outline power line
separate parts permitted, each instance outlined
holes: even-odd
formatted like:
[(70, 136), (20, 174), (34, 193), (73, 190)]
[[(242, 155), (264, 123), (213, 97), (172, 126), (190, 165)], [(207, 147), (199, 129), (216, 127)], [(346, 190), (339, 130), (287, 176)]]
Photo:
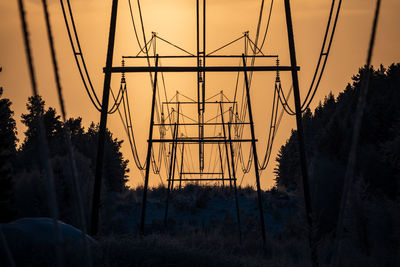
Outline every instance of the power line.
[[(275, 84), (276, 89), (278, 92), (278, 98), (284, 111), (289, 115), (293, 116), (295, 115), (295, 111), (289, 106), (288, 101), (283, 92), (282, 85), (281, 87), (281, 82)], [(293, 86), (291, 86), (290, 91), (293, 89)]]
[[(86, 65), (83, 55), (76, 29), (74, 18), (69, 0), (66, 0), (68, 10), (69, 18), (71, 22), (72, 26), (72, 34), (71, 30), (68, 20), (65, 6), (63, 0), (60, 0), (60, 2), (67, 31), (74, 56), (80, 75), (86, 91), (94, 107), (99, 111), (101, 111), (101, 105), (100, 101), (97, 96), (92, 84)], [(73, 34), (75, 41), (75, 44), (73, 39), (72, 35)], [(76, 42), (76, 48), (75, 46)]]
[(259, 165), (259, 169), (262, 170), (266, 168), (268, 159), (271, 150), (273, 137), (275, 133), (276, 121), (278, 109), (278, 104), (277, 89), (276, 84), (275, 87), (273, 101), (272, 110), (271, 114), (269, 132), (267, 142), (267, 147), (263, 162), (262, 164), (258, 163)]
[(144, 162), (144, 164), (141, 164), (138, 154), (137, 149), (136, 143), (133, 130), (133, 126), (130, 109), (129, 100), (126, 84), (125, 85), (124, 91), (126, 91), (125, 96), (123, 99), (123, 108), (125, 119), (125, 120), (127, 131), (128, 136), (134, 158), (135, 163), (139, 170), (144, 170), (146, 165), (148, 164), (148, 162)]
[[(119, 89), (117, 97), (114, 99), (114, 103), (110, 110), (109, 110), (108, 114), (114, 114), (116, 112), (120, 105), (122, 101), (124, 96), (125, 90), (123, 90), (120, 86), (120, 89)], [(112, 90), (111, 87), (110, 90)]]
[[(260, 165), (260, 170), (265, 170), (268, 166), (272, 152), (272, 148), (274, 143), (275, 137), (280, 125), (282, 118), (284, 114), (284, 109), (281, 110), (278, 120), (276, 116), (275, 117), (275, 121), (271, 127), (270, 128), (270, 132), (272, 132), (272, 136), (270, 133), (269, 136), (271, 136), (271, 139), (269, 138), (268, 137), (267, 150), (264, 157), (263, 163), (264, 164)], [(289, 98), (292, 92), (293, 88), (294, 87), (291, 87), (286, 98)], [(278, 112), (277, 108), (276, 110), (276, 114)], [(277, 101), (276, 106), (278, 105), (278, 102)]]
[[(145, 45), (144, 47), (140, 47), (140, 51), (138, 55), (145, 50), (147, 63), (149, 67), (151, 66), (149, 56), (149, 50), (154, 41), (154, 52), (155, 50), (155, 34), (152, 35), (152, 37), (148, 43), (146, 41), (146, 35), (145, 35), (143, 19), (141, 10), (140, 1), (138, 0), (137, 2), (138, 6), (141, 25), (142, 33)], [(154, 157), (154, 152), (152, 149), (151, 156), (151, 162), (147, 163), (152, 165), (154, 174), (158, 174), (160, 172), (160, 168), (158, 167)], [(162, 110), (161, 105), (161, 100), (159, 90), (157, 90), (158, 101), (158, 105), (156, 104), (155, 108), (159, 110), (155, 113), (156, 115), (159, 122), (160, 118), (159, 111)], [(154, 83), (153, 78), (151, 72), (149, 72), (150, 79), (152, 87)], [(136, 37), (138, 37), (135, 24), (133, 23), (135, 33)], [(130, 7), (132, 22), (133, 18), (131, 4), (130, 3)], [(162, 155), (159, 154), (159, 160), (157, 161), (161, 162), (162, 158), (161, 160)], [(162, 73), (162, 78), (164, 82), (164, 77)], [(157, 83), (157, 89), (159, 89)], [(165, 89), (165, 83), (164, 85), (164, 91)]]
[(138, 53), (137, 53), (135, 57), (138, 57), (141, 53), (145, 53), (146, 49), (149, 50), (150, 50), (151, 47), (153, 42), (154, 36), (152, 36), (152, 37), (146, 44), (146, 45), (141, 48), (140, 49)]
[[(118, 108), (117, 110), (125, 131), (128, 137), (128, 141), (129, 141), (132, 154), (135, 161), (135, 153), (133, 148), (134, 148), (132, 141), (131, 137), (130, 139), (130, 134), (128, 128), (120, 110)], [(143, 179), (144, 181), (144, 176), (141, 169), (142, 168), (137, 165), (136, 165), (138, 168)], [(111, 89), (112, 98), (113, 96), (114, 100), (116, 99), (114, 94), (112, 90)], [(137, 164), (136, 161), (135, 164)], [(146, 163), (145, 161), (145, 163), (144, 166)]]
[[(258, 53), (262, 53), (260, 54), (264, 55), (262, 51), (257, 47), (260, 32), (262, 19), (263, 15), (264, 5), (264, 0), (262, 0), (259, 14), (259, 18), (257, 26), (255, 41), (255, 42), (252, 41), (248, 35), (248, 34), (249, 33), (245, 34), (247, 41), (246, 43), (245, 41), (245, 55), (247, 55), (247, 48), (246, 50), (248, 43), (253, 44), (254, 48), (251, 47), (251, 45), (249, 46), (252, 50), (254, 56)], [(244, 119), (246, 115), (247, 107), (247, 103), (244, 99), (245, 95), (245, 84), (243, 84), (242, 102), (240, 114), (240, 118)], [(250, 90), (252, 82), (253, 72), (250, 72), (248, 79), (248, 83), (249, 89)], [(242, 127), (239, 127), (239, 136), (243, 135), (244, 126), (240, 126)], [(252, 157), (252, 153), (249, 154), (248, 165), (246, 166), (251, 166)], [(237, 144), (237, 146), (239, 150), (239, 155), (241, 155), (241, 148), (242, 150), (241, 144)], [(255, 57), (252, 57), (251, 64), (251, 66), (254, 66), (255, 62)], [(265, 39), (268, 31), (268, 30), (267, 28), (264, 36)], [(269, 22), (270, 18), (269, 16), (268, 23), (268, 29), (269, 27)], [(248, 169), (244, 169), (245, 172)], [(271, 10), (272, 10), (272, 5), (270, 9)], [(270, 15), (271, 15), (271, 11), (270, 11)], [(236, 93), (235, 91), (235, 95), (236, 97)]]
[[(333, 23), (332, 31), (329, 36), (330, 26), (332, 22), (335, 5), (335, 0), (332, 0), (332, 2), (326, 29), (320, 54), (319, 57), (310, 87), (304, 100), (301, 107), (303, 113), (308, 108), (312, 101), (317, 91), (324, 72), (333, 41), (333, 39), (336, 29), (338, 19), (341, 8), (342, 0), (339, 1)], [(327, 49), (325, 52), (325, 48)], [(322, 66), (321, 64), (322, 61)]]
[(268, 18), (265, 33), (264, 31), (264, 35), (262, 43), (260, 46), (260, 50), (262, 50), (263, 46), (264, 46), (267, 35), (269, 28), (272, 13), (274, 1), (275, 0), (271, 0), (271, 4), (270, 6)]
[[(69, 0), (60, 0), (61, 8), (62, 8), (63, 16), (67, 31), (71, 46), (79, 73), (85, 89), (93, 106), (100, 112), (102, 108), (101, 103), (94, 89), (87, 67), (81, 47), (72, 10), (71, 5)], [(115, 102), (112, 107), (112, 112), (109, 111), (109, 115), (115, 112)], [(69, 25), (68, 18), (70, 19), (71, 25)], [(64, 1), (66, 1), (66, 5), (65, 7)], [(66, 15), (68, 11), (68, 16)]]
[[(140, 0), (137, 0), (138, 10), (139, 10), (139, 14), (141, 25), (142, 33), (144, 41), (144, 43), (148, 43), (146, 41), (146, 36), (144, 26), (143, 18), (141, 9)], [(160, 121), (159, 114), (159, 113), (161, 109), (161, 101), (160, 94), (159, 90), (156, 90), (157, 92), (158, 102), (158, 106), (156, 103), (156, 109), (158, 109), (155, 113), (157, 117), (158, 121)], [(151, 66), (150, 61), (149, 54), (149, 50), (146, 45), (145, 47), (146, 49), (145, 50), (147, 63), (149, 67)], [(152, 87), (154, 86), (154, 82), (151, 71), (149, 73), (150, 79)], [(152, 40), (155, 35), (153, 33)], [(156, 84), (157, 88), (158, 89), (158, 84)]]
[[(131, 2), (131, 0), (128, 0), (129, 7), (131, 19), (135, 35), (138, 45), (141, 51), (143, 51), (143, 49), (139, 39), (135, 23), (133, 13)], [(146, 43), (145, 45), (147, 45)]]

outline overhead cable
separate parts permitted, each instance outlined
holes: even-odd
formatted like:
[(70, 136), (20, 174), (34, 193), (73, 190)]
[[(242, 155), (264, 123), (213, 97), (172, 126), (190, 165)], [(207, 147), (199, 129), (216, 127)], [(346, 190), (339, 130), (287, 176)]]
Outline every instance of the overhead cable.
[[(301, 106), (302, 113), (310, 106), (310, 105), (317, 91), (325, 69), (329, 54), (330, 54), (332, 44), (341, 8), (342, 0), (338, 0), (337, 8), (335, 4), (336, 0), (332, 0), (332, 2), (326, 29), (320, 54), (310, 86), (306, 96)], [(335, 7), (336, 7), (335, 17), (333, 16)], [(332, 19), (333, 21), (333, 26), (331, 27)]]

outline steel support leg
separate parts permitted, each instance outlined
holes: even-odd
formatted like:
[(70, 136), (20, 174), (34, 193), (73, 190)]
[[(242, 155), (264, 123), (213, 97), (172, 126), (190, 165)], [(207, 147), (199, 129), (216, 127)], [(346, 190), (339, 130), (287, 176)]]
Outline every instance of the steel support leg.
[[(237, 188), (235, 167), (234, 158), (234, 151), (233, 147), (232, 142), (229, 142), (231, 154), (231, 159), (232, 171), (234, 188), (235, 200), (236, 210), (238, 227), (239, 235), (239, 239), (240, 245), (242, 242), (242, 234), (241, 227), (240, 214), (239, 205)], [(229, 140), (232, 140), (231, 133), (231, 125), (229, 121), (228, 126), (228, 130)]]
[(302, 118), (301, 103), (300, 98), (296, 56), (294, 40), (293, 28), (291, 14), (290, 4), (290, 0), (285, 0), (285, 9), (286, 19), (288, 38), (290, 53), (292, 80), (295, 106), (297, 129), (298, 140), (300, 156), (300, 161), (303, 183), (304, 198), (305, 202), (306, 216), (309, 228), (309, 243), (310, 245), (312, 262), (313, 266), (318, 266), (318, 262), (316, 249), (315, 244), (313, 237), (313, 229), (311, 197), (309, 187), (308, 173), (307, 166), (305, 146), (304, 139)]
[[(196, 8), (197, 30), (197, 67), (205, 67), (206, 53), (205, 49), (206, 45), (206, 0), (203, 0), (203, 6), (202, 10), (203, 16), (203, 25), (202, 48), (201, 50), (200, 23), (200, 1), (198, 0), (196, 2)], [(197, 78), (198, 112), (199, 134), (199, 139), (203, 141), (204, 135), (204, 122), (205, 100), (205, 71), (200, 69), (197, 73)], [(199, 169), (201, 173), (204, 169), (204, 142), (199, 141)]]
[(113, 58), (114, 48), (115, 34), (117, 15), (118, 4), (118, 0), (113, 0), (110, 24), (107, 55), (103, 91), (100, 124), (99, 129), (98, 144), (96, 160), (95, 179), (94, 184), (92, 205), (91, 216), (91, 227), (90, 231), (91, 235), (97, 235), (98, 231), (99, 222), (99, 218), (100, 202), (101, 194), (102, 176), (104, 156), (104, 151), (106, 131), (109, 98), (111, 78), (111, 71)]
[(252, 113), (252, 109), (250, 97), (250, 91), (247, 73), (246, 68), (246, 59), (244, 53), (243, 56), (243, 65), (245, 68), (244, 73), (246, 88), (247, 103), (249, 115), (251, 135), (252, 142), (251, 142), (253, 150), (254, 164), (255, 169), (256, 181), (258, 199), (258, 203), (260, 215), (260, 220), (262, 235), (263, 243), (265, 247), (266, 242), (265, 225), (264, 221), (263, 208), (263, 203), (262, 205), (263, 200), (262, 193), (260, 185), (260, 181), (258, 163), (258, 157), (256, 147), (256, 143), (254, 127), (254, 122)]
[(181, 158), (180, 174), (179, 177), (180, 181), (179, 179), (179, 189), (181, 189), (182, 185), (182, 175), (184, 163), (184, 150), (185, 148), (184, 143), (182, 143)]
[(225, 187), (224, 178), (225, 178), (224, 175), (223, 161), (221, 149), (219, 142), (218, 144), (218, 148), (220, 161), (220, 165), (222, 176), (222, 186)]
[[(203, 0), (203, 65), (205, 68), (206, 64), (206, 0)], [(206, 77), (206, 73), (207, 72), (203, 71), (203, 75), (202, 92), (202, 111), (204, 115), (205, 109), (205, 94), (206, 86), (205, 81)]]
[(227, 139), (223, 114), (222, 103), (220, 103), (221, 117), (222, 127), (223, 129), (224, 143), (226, 155), (227, 164), (229, 179), (230, 184), (230, 188), (232, 188), (232, 177), (231, 168), (229, 162), (229, 155)]
[[(178, 146), (177, 142), (175, 142), (174, 151), (174, 155), (173, 160), (174, 158), (172, 173), (172, 179), (171, 186), (170, 190), (173, 191), (174, 186), (176, 161), (177, 147)], [(176, 129), (175, 140), (177, 140), (179, 136), (179, 127), (180, 119), (179, 121), (180, 115), (180, 105), (178, 101), (177, 114), (177, 120)]]
[[(173, 188), (173, 182), (175, 169), (176, 149), (177, 144), (176, 143), (178, 128), (177, 123), (175, 123), (173, 134), (173, 140), (172, 144), (170, 161), (169, 174), (167, 191), (166, 202), (164, 218), (164, 225), (167, 226), (168, 213), (169, 205), (170, 194)], [(179, 112), (178, 115), (179, 117)]]
[[(148, 186), (150, 168), (152, 145), (153, 132), (154, 120), (155, 107), (156, 101), (157, 79), (157, 70), (155, 73), (153, 86), (153, 90), (152, 103), (150, 120), (149, 135), (147, 152), (146, 161), (146, 165), (145, 180), (143, 190), (142, 206), (141, 213), (140, 230), (141, 234), (144, 234), (144, 232), (146, 209), (147, 196)], [(156, 55), (156, 59), (155, 66), (158, 66), (158, 55)]]

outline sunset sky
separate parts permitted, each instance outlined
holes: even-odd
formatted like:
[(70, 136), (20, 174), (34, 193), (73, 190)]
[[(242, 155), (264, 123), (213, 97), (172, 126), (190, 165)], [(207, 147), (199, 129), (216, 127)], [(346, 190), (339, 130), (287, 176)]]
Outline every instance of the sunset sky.
[[(332, 49), (321, 85), (311, 106), (313, 108), (331, 91), (337, 96), (365, 62), (376, 0), (344, 0)], [(23, 44), (20, 20), (16, 0), (0, 1), (0, 65), (4, 69), (0, 74), (0, 84), (4, 89), (4, 97), (11, 99), (21, 143), (24, 130), (19, 116), (26, 111), (26, 102), (31, 93), (27, 64)], [(102, 70), (105, 64), (109, 24), (112, 1), (71, 0), (79, 37), (89, 71), (97, 93), (101, 97), (104, 74)], [(196, 52), (196, 0), (141, 0), (141, 4), (147, 40), (153, 32), (193, 53)], [(331, 2), (326, 0), (291, 1), (298, 65), (302, 68), (299, 74), (302, 97), (307, 91), (320, 51)], [(50, 17), (55, 37), (56, 50), (68, 117), (82, 117), (85, 128), (92, 122), (99, 122), (100, 115), (91, 104), (82, 84), (73, 56), (58, 0), (49, 0)], [(245, 31), (250, 31), (250, 36), (254, 41), (261, 0), (208, 0), (207, 5), (207, 48), (209, 52), (238, 37)], [(40, 0), (25, 0), (39, 90), (47, 105), (59, 109), (41, 2)], [(372, 63), (376, 66), (380, 64), (386, 66), (394, 62), (400, 62), (400, 0), (383, 0), (377, 32), (375, 49)], [(139, 147), (139, 157), (144, 161), (146, 150), (151, 99), (151, 85), (147, 74), (134, 74), (126, 76), (128, 87), (135, 134)], [(259, 157), (263, 159), (272, 101), (275, 73), (256, 73), (252, 86), (252, 98)], [(275, 0), (269, 33), (263, 50), (264, 54), (278, 54), (282, 65), (289, 65), (288, 49), (283, 0)], [(121, 56), (137, 54), (138, 48), (130, 19), (128, 0), (119, 0), (114, 66), (120, 66)], [(169, 99), (177, 90), (193, 98), (197, 97), (195, 74), (165, 74)], [(236, 73), (228, 74), (208, 74), (206, 95), (211, 96), (223, 89), (227, 97), (233, 97)], [(295, 118), (284, 115), (274, 146), (272, 157), (274, 159), (279, 148), (290, 135), (290, 130), (295, 127)], [(127, 139), (123, 144), (124, 157), (130, 160), (130, 185), (142, 184), (142, 179), (134, 166)], [(119, 116), (115, 114), (109, 116), (108, 127), (119, 139), (126, 139)], [(261, 181), (263, 188), (270, 188), (274, 183), (273, 169), (276, 164), (273, 160), (262, 174)], [(233, 60), (209, 60), (209, 65), (238, 65), (239, 60)], [(159, 42), (159, 54), (177, 54), (180, 52)], [(243, 50), (243, 41), (222, 53), (241, 54)], [(281, 75), (283, 88), (286, 93), (291, 85), (289, 73)], [(163, 60), (163, 65), (195, 64), (195, 61)], [(266, 0), (261, 34), (263, 35), (271, 0)], [(118, 88), (121, 76), (114, 73), (111, 88)], [(256, 65), (275, 65), (274, 59), (262, 59)], [(132, 0), (136, 23), (139, 27), (137, 2)], [(254, 184), (255, 180), (252, 173), (246, 176), (244, 184)], [(160, 179), (152, 175), (150, 185), (157, 185)], [(127, 61), (126, 65), (134, 65), (133, 61)], [(136, 64), (145, 65), (145, 60)], [(245, 148), (245, 158), (249, 154)]]

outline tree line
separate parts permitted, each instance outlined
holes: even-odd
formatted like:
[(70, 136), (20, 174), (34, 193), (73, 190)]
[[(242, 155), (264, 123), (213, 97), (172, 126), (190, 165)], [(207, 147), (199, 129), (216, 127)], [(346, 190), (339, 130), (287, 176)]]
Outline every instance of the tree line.
[[(41, 143), (39, 139), (39, 118), (42, 118), (49, 151), (49, 156), (54, 177), (55, 187), (60, 220), (73, 225), (80, 227), (78, 212), (77, 193), (74, 189), (67, 144), (64, 129), (68, 129), (71, 139), (73, 152), (78, 174), (78, 187), (83, 198), (83, 205), (87, 219), (91, 205), (92, 190), (94, 178), (99, 126), (92, 122), (86, 130), (83, 126), (81, 117), (68, 119), (67, 123), (62, 122), (55, 109), (51, 107), (46, 107), (45, 102), (41, 96), (35, 97), (29, 97), (26, 106), (27, 112), (21, 115), (21, 121), (26, 127), (24, 134), (24, 140), (18, 145), (16, 122), (13, 117), (12, 104), (10, 100), (2, 97), (0, 92), (0, 220), (4, 223), (23, 217), (50, 217), (49, 202), (47, 198), (45, 174), (40, 162), (42, 156), (40, 147)], [(106, 135), (103, 175), (103, 199), (116, 193), (122, 193), (128, 190), (127, 186), (128, 160), (124, 159), (120, 150), (123, 141), (116, 139), (108, 129)]]
[[(355, 178), (351, 188), (349, 211), (350, 217), (345, 219), (352, 222), (347, 225), (347, 231), (355, 235), (366, 250), (373, 245), (373, 240), (367, 240), (368, 233), (379, 233), (380, 237), (387, 235), (388, 239), (398, 240), (398, 225), (400, 217), (399, 207), (400, 193), (400, 64), (393, 64), (387, 68), (381, 66), (377, 69), (364, 67), (359, 70), (358, 74), (352, 77), (352, 83), (347, 85), (344, 91), (336, 97), (331, 93), (315, 108), (314, 112), (307, 110), (303, 115), (304, 130), (306, 151), (310, 176), (310, 186), (315, 219), (318, 225), (319, 237), (334, 235), (350, 147), (358, 97), (361, 89), (363, 79), (370, 73), (370, 80), (367, 101), (364, 111), (357, 155)], [(291, 136), (281, 148), (276, 159), (277, 163), (275, 170), (277, 187), (292, 194), (301, 195), (301, 176), (297, 138), (297, 132), (293, 130)]]

